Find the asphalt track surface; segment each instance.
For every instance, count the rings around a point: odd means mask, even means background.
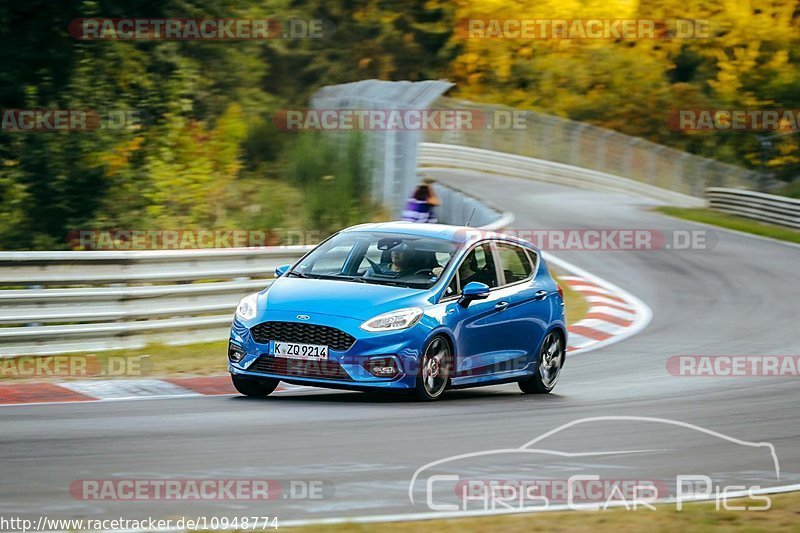
[[[652,307],[653,321],[641,334],[617,344],[569,359],[554,394],[544,397],[522,395],[514,384],[451,392],[440,402],[428,405],[362,393],[319,390],[283,392],[261,401],[239,396],[0,407],[0,515],[87,518],[269,515],[285,520],[427,512],[425,504],[412,505],[408,496],[409,483],[418,467],[449,456],[502,448],[515,448],[565,424],[588,417],[629,416],[664,418],[690,424],[745,441],[772,443],[780,466],[780,480],[764,448],[750,447],[682,426],[654,421],[606,420],[580,423],[544,439],[538,447],[573,452],[616,451],[607,456],[543,456],[524,465],[540,464],[539,475],[597,474],[624,479],[674,479],[676,474],[705,473],[722,483],[770,486],[800,483],[800,389],[797,378],[692,378],[669,375],[665,363],[670,356],[688,354],[800,354],[800,285],[797,280],[800,248],[720,230],[713,231],[711,250],[604,251],[556,252],[558,256],[631,292]],[[478,174],[468,175],[439,171],[438,178],[488,199],[516,214],[516,228],[708,230],[706,226],[675,220],[649,211],[654,203],[644,198]],[[323,499],[276,499],[272,501],[87,501],[71,497],[68,488],[75,479],[193,479],[197,478],[325,481],[327,488]],[[497,477],[492,465],[465,464],[464,476]]]

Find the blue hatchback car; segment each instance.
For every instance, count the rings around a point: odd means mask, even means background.
[[[524,393],[549,393],[555,386],[564,363],[567,334],[562,290],[551,276],[538,250],[525,240],[466,227],[394,222],[360,225],[343,230],[318,245],[295,264],[276,268],[277,279],[267,288],[244,298],[237,308],[231,329],[228,353],[229,369],[235,389],[247,396],[267,396],[280,382],[355,390],[408,391],[423,400],[436,400],[448,389],[517,382]]]

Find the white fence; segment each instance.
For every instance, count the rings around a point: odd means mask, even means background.
[[[714,188],[707,188],[706,193],[710,208],[736,215],[791,228],[800,229],[800,200],[791,198],[738,189]]]

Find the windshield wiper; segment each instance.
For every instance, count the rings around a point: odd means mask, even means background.
[[[289,274],[295,275],[295,276],[307,279],[315,279],[336,280],[340,280],[349,281],[354,280],[354,277],[348,276],[329,274],[308,274],[301,272],[290,271]]]
[[[358,277],[354,277],[351,281],[356,281],[361,283],[380,284],[384,284],[384,281],[379,279],[373,278]]]
[[[410,288],[425,288],[425,284],[420,284],[412,282],[405,281],[393,279],[373,278],[362,278],[354,279],[356,281],[381,285],[387,285],[399,287]]]
[[[306,279],[320,279],[337,280],[384,285],[388,285],[409,288],[424,288],[424,284],[419,284],[412,282],[407,282],[394,279],[368,278],[360,276],[333,275],[331,274],[314,274],[310,275],[302,272],[290,271],[287,274]]]

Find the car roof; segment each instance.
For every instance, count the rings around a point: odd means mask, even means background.
[[[438,238],[461,244],[469,244],[485,238],[492,238],[504,240],[519,244],[534,249],[536,248],[531,243],[519,238],[501,233],[472,227],[441,224],[419,223],[399,221],[391,222],[367,223],[347,228],[341,232],[362,231],[379,231],[385,233],[403,234],[424,237]]]

